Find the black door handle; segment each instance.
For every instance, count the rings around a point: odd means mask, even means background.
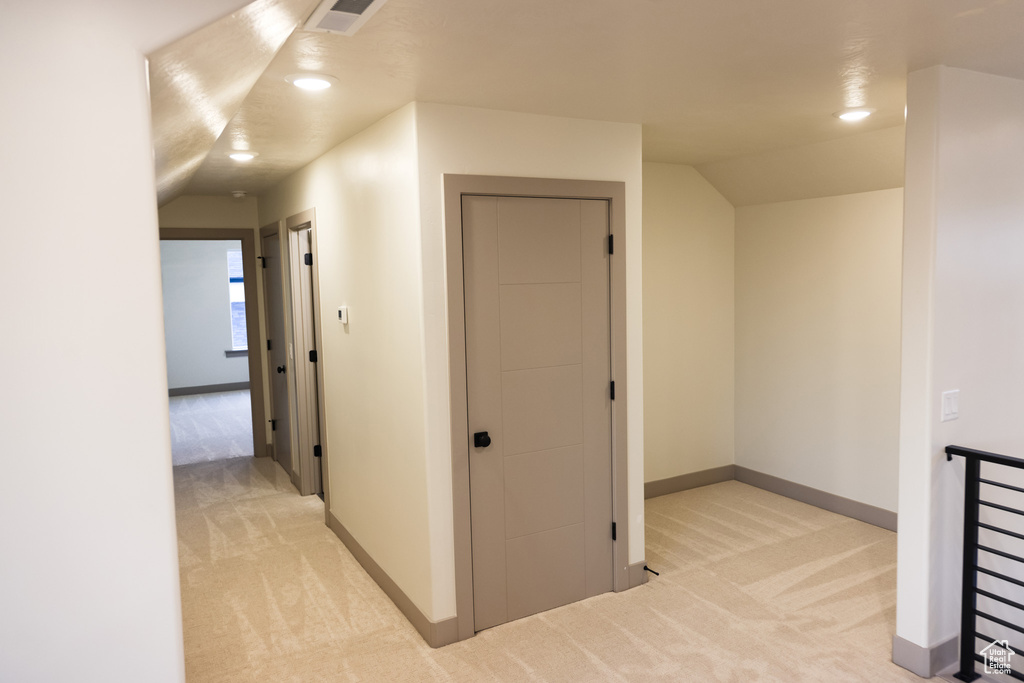
[[[286,371],[286,366],[282,365],[277,367],[277,373],[285,373]]]
[[[491,439],[486,431],[478,432],[473,434],[474,440],[474,446],[478,448],[484,448],[488,447],[491,443]]]

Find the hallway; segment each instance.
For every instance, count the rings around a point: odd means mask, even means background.
[[[621,594],[608,594],[484,631],[472,639],[432,651],[323,522],[323,504],[316,496],[299,497],[279,466],[269,459],[240,458],[174,468],[187,671],[189,681],[599,681],[730,681],[913,681],[919,678],[889,662],[895,610],[895,534],[732,481],[647,501],[647,562],[662,573],[646,585]]]

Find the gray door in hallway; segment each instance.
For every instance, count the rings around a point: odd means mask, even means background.
[[[466,196],[462,197],[472,541],[474,618],[476,631],[611,590],[613,583],[608,206],[607,201],[516,197]]]
[[[316,362],[309,360],[317,355],[313,293],[315,288],[312,270],[312,236],[310,227],[289,230],[290,246],[289,250],[291,274],[291,302],[293,342],[297,359],[295,363],[293,380],[296,399],[296,418],[294,427],[297,437],[296,467],[299,477],[298,488],[303,495],[323,493],[322,482],[321,459],[314,454],[321,441],[319,419],[319,411]]]
[[[267,329],[271,347],[268,353],[268,370],[271,388],[271,418],[274,422],[272,437],[274,457],[289,475],[293,474],[288,384],[288,341],[284,307],[284,272],[281,255],[280,234],[275,232],[262,237],[262,251],[265,261],[264,280]]]

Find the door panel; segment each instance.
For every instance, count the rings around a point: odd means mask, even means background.
[[[508,620],[518,619],[535,613],[586,598],[585,555],[583,524],[570,526],[511,539],[507,542],[508,562]]]
[[[262,238],[262,250],[266,265],[264,275],[267,328],[271,346],[268,356],[268,370],[271,387],[271,419],[275,420],[275,429],[272,433],[274,456],[288,474],[292,474],[291,436],[287,372],[278,372],[278,368],[287,368],[287,340],[284,307],[283,274],[279,235],[275,233]]]
[[[307,363],[306,368],[306,405],[308,426],[312,448],[321,445],[319,396],[317,363]],[[311,350],[317,350],[315,329],[316,323],[313,291],[315,286],[312,267],[306,267],[303,272],[302,301],[303,335],[307,352]],[[310,460],[311,488],[312,493],[319,495],[323,494],[322,474],[322,459],[314,454]],[[304,253],[312,253],[312,230],[304,230]]]
[[[464,196],[463,201],[463,242],[466,315],[467,379],[470,432],[488,431],[490,446],[470,449],[470,471],[475,628],[479,630],[612,589],[612,540],[610,353],[609,341],[608,208],[606,201]]]
[[[584,522],[584,499],[583,448],[579,444],[568,447],[546,451],[517,455],[505,458],[504,475],[506,538],[510,539],[556,528]]]
[[[501,377],[502,419],[505,429],[504,456],[543,450],[581,443],[583,434],[582,393],[582,366],[571,365],[504,372]]]
[[[580,282],[580,200],[513,198],[495,198],[497,202],[499,251],[498,256],[499,280],[501,284]]]
[[[507,371],[535,367],[561,366],[581,363],[581,305],[581,285],[577,283],[555,284],[503,285],[500,289],[501,351],[502,369]],[[544,336],[546,344],[537,344],[536,340]]]
[[[311,352],[316,352],[312,267],[305,259],[305,254],[312,254],[311,229],[307,227],[291,231],[292,305],[294,343],[297,356],[295,365],[296,423],[298,450],[294,459],[299,475],[299,488],[302,495],[322,494],[322,476],[320,459],[314,456],[314,447],[320,444],[319,412],[316,363],[309,360]]]
[[[495,198],[469,197],[463,199],[463,239],[466,318],[468,420],[471,432],[487,430],[492,444],[483,451],[470,447],[471,531],[473,562],[474,618],[476,631],[507,622],[505,527],[503,460],[503,428],[501,422],[501,356],[493,351],[494,339],[500,338],[500,307],[499,288],[494,276],[498,251],[497,218],[497,202]]]
[[[587,595],[596,595],[613,590],[613,546],[608,540],[611,520],[612,483],[611,448],[612,419],[610,394],[611,360],[610,272],[606,236],[608,232],[608,206],[606,202],[582,201],[581,206],[581,221],[584,226],[602,226],[602,239],[586,239],[581,246],[582,305],[583,365],[586,370],[583,375],[584,463],[585,489],[588,493],[586,504]]]

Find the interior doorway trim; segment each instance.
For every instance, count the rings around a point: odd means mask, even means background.
[[[612,499],[613,521],[617,522],[617,537],[613,544],[613,589],[617,592],[629,589],[627,481],[627,403],[628,399],[626,341],[625,182],[619,182],[444,174],[443,178],[448,317],[454,544],[458,641],[474,636],[472,540],[471,532],[465,311],[463,274],[462,197],[466,195],[607,200],[609,204],[609,233],[617,237],[610,267],[610,317],[611,375],[617,387],[612,409]]]
[[[267,457],[264,395],[264,379],[262,355],[259,351],[261,347],[260,318],[256,260],[255,230],[239,228],[160,228],[158,237],[162,240],[237,240],[241,242],[242,250],[246,325],[247,329],[248,365],[254,457]]]
[[[278,235],[284,287],[282,313],[286,321],[286,334],[295,346],[295,358],[291,372],[296,373],[301,364],[297,361],[308,351],[299,345],[293,290],[295,281],[292,234],[309,228],[312,277],[311,293],[314,323],[312,327],[314,339],[313,348],[318,351],[318,359],[315,365],[318,418],[318,439],[321,455],[319,459],[321,486],[325,508],[325,523],[330,524],[330,507],[328,447],[328,438],[326,416],[321,307],[320,303],[318,254],[315,209],[311,208],[289,217],[263,226],[259,231],[260,239],[272,235]],[[302,456],[298,444],[297,430],[301,422],[298,407],[298,398],[295,383],[288,381],[289,409],[295,422],[291,425],[293,469],[299,472],[291,481],[303,496],[313,493],[309,466],[317,464],[302,462],[294,466]],[[265,297],[265,304],[270,307],[269,297]],[[270,322],[268,317],[268,335]]]
[[[329,523],[330,500],[328,468],[328,459],[329,453],[325,401],[325,388],[322,329],[323,321],[321,313],[318,249],[318,237],[316,223],[315,209],[311,208],[284,219],[282,237],[288,236],[286,251],[291,255],[292,247],[291,235],[295,232],[308,229],[310,233],[311,272],[312,282],[311,294],[313,313],[313,348],[319,352],[315,365],[316,385],[318,443],[322,449],[319,459],[321,485],[325,510],[325,523]],[[315,457],[313,463],[304,463],[302,486],[304,494],[307,487],[312,484],[311,473],[306,471],[305,465],[317,465]],[[295,328],[296,324],[294,306],[291,306],[293,336],[297,341],[299,335]],[[288,279],[290,291],[295,279],[292,273]],[[294,298],[294,292],[290,292],[290,296]]]

